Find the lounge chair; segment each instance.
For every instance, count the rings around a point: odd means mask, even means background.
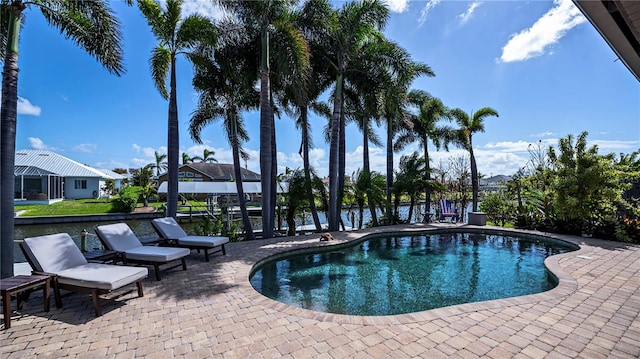
[[[157,218],[152,220],[152,225],[160,237],[164,238],[169,245],[174,245],[191,249],[204,250],[205,261],[209,262],[209,250],[218,249],[211,252],[211,254],[222,252],[223,255],[226,255],[225,244],[229,242],[229,237],[199,236],[189,236],[180,226],[173,217],[167,217],[163,218]]]
[[[447,218],[451,218],[451,222],[457,222],[458,218],[458,214],[457,209],[453,209],[453,203],[449,200],[445,199],[441,199],[439,203],[440,207],[440,220],[442,221],[446,219]]]
[[[95,231],[98,237],[106,248],[122,253],[125,265],[130,262],[144,264],[153,265],[157,281],[161,280],[159,265],[164,264],[179,260],[182,266],[183,270],[187,270],[185,259],[190,253],[189,249],[154,246],[144,246],[126,223],[115,223],[117,224],[104,225],[96,227]],[[178,267],[179,263],[166,269]]]
[[[59,288],[67,290],[91,294],[96,317],[102,315],[99,299],[99,295],[135,283],[137,287],[139,297],[143,297],[143,290],[141,281],[148,276],[148,269],[146,268],[113,265],[87,262],[80,250],[67,233],[61,233],[50,235],[27,238],[21,243],[21,248],[34,271],[35,274],[42,273],[52,275],[57,308],[62,306],[59,294]]]

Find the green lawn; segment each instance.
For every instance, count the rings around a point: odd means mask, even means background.
[[[78,200],[67,200],[47,205],[14,205],[14,211],[27,211],[21,214],[21,216],[46,216],[63,215],[86,214],[97,214],[112,213],[114,212],[112,203],[108,200],[104,199],[80,199]],[[160,207],[163,203],[151,203],[150,206]],[[138,206],[143,206],[139,202]]]

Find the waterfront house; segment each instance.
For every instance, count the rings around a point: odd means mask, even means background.
[[[112,172],[107,173],[75,161],[51,151],[37,150],[21,150],[16,152],[14,173],[15,177],[15,192],[14,199],[18,201],[30,201],[38,203],[50,203],[66,199],[97,198],[102,195],[101,190],[107,179],[116,181],[116,189],[123,177]]]

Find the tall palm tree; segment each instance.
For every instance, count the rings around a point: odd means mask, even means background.
[[[124,72],[122,54],[120,25],[106,0],[84,1],[69,1],[49,0],[31,1],[15,0],[10,2],[0,0],[0,54],[4,66],[2,76],[2,101],[0,107],[0,160],[2,165],[0,172],[0,250],[1,254],[0,277],[5,278],[13,275],[14,220],[14,189],[15,141],[17,121],[18,51],[19,47],[19,38],[24,12],[35,8],[39,10],[50,25],[60,31],[62,35],[71,40],[100,62],[109,72],[119,76]]]
[[[422,149],[425,163],[425,178],[427,182],[425,189],[425,214],[430,213],[432,187],[429,183],[433,184],[437,183],[431,181],[431,173],[430,160],[428,146],[430,140],[438,150],[444,147],[448,152],[448,145],[454,135],[454,129],[449,126],[438,125],[442,121],[450,121],[449,111],[440,99],[433,97],[426,92],[421,90],[412,90],[409,94],[409,103],[418,108],[416,113],[411,116],[412,128],[404,129],[396,140],[396,148],[403,148],[407,145],[417,140]],[[424,220],[425,222],[429,221],[429,216],[425,215]]]
[[[198,105],[190,120],[189,129],[192,139],[201,144],[201,132],[204,127],[214,121],[219,119],[223,121],[223,128],[232,149],[235,181],[245,232],[248,240],[256,239],[247,211],[241,172],[241,158],[247,160],[250,156],[242,149],[241,144],[249,139],[241,116],[240,111],[256,108],[259,103],[259,98],[248,84],[252,82],[250,66],[247,62],[247,58],[242,54],[242,47],[235,42],[221,37],[221,44],[215,49],[216,57],[205,47],[199,48],[190,55],[191,60],[195,66],[193,84],[199,95]],[[233,22],[225,22],[219,24],[220,33],[229,34],[233,31]]]
[[[215,151],[211,150],[205,148],[203,151],[203,156],[196,156],[192,158],[191,157],[192,162],[198,161],[199,162],[206,163],[219,162],[213,156],[215,155]]]
[[[276,174],[275,129],[272,105],[271,66],[275,65],[279,67],[279,73],[294,78],[303,75],[309,65],[309,53],[307,44],[299,30],[292,25],[291,18],[293,8],[297,0],[276,0],[254,1],[219,0],[220,4],[242,22],[249,37],[258,46],[254,51],[259,55],[260,105],[260,165],[262,192],[262,229],[264,238],[272,237],[275,214],[275,180]]]
[[[359,56],[364,56],[368,53],[364,49],[383,36],[381,32],[389,17],[389,9],[379,0],[364,0],[359,2],[348,2],[336,11],[324,35],[323,43],[326,49],[322,57],[331,65],[335,79],[335,87],[333,91],[333,113],[330,124],[329,189],[329,211],[328,220],[329,230],[338,230],[340,209],[339,192],[339,184],[344,180],[344,174],[340,170],[340,163],[341,157],[339,152],[341,143],[344,136],[343,125],[343,92],[346,76],[354,70],[354,60]]]
[[[457,123],[459,127],[456,138],[454,140],[456,144],[469,152],[470,158],[470,163],[472,187],[472,211],[477,211],[478,202],[479,182],[476,160],[474,155],[472,138],[474,133],[479,132],[484,132],[484,120],[488,117],[492,116],[499,117],[498,112],[494,109],[490,107],[483,107],[477,111],[469,114],[458,108],[451,111],[451,114]]]
[[[139,7],[158,42],[152,53],[150,60],[151,72],[156,87],[163,98],[169,100],[167,141],[168,157],[167,216],[176,217],[178,197],[179,139],[176,82],[176,63],[177,55],[191,49],[199,42],[215,45],[216,36],[215,27],[206,17],[198,15],[191,15],[181,20],[181,6],[184,0],[167,0],[165,4],[166,8],[164,11],[159,3],[153,0],[138,0]],[[167,90],[167,76],[169,76],[169,90]]]
[[[155,163],[152,164],[152,168],[156,168],[156,176],[159,177],[160,172],[166,170],[167,170],[168,163],[164,160],[168,157],[167,156],[166,154],[161,154],[157,151],[154,151],[155,159]]]
[[[395,47],[391,44],[394,57],[392,58],[396,61],[394,70],[383,92],[384,101],[382,111],[387,126],[386,151],[387,199],[387,212],[391,214],[391,190],[393,183],[393,156],[394,150],[398,150],[394,145],[394,139],[404,126],[411,126],[410,122],[411,116],[408,108],[409,104],[409,87],[415,78],[423,75],[430,76],[436,76],[428,65],[413,61],[407,51],[399,47]]]

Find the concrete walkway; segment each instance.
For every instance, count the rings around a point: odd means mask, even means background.
[[[456,357],[465,358],[544,358],[640,358],[640,247],[614,242],[567,236],[553,236],[581,245],[581,250],[547,258],[546,264],[559,278],[560,285],[549,292],[521,297],[461,305],[410,314],[380,317],[364,317],[328,314],[290,307],[266,298],[253,290],[248,281],[250,269],[258,260],[291,249],[350,241],[380,229],[335,234],[337,241],[320,243],[317,236],[275,239],[230,244],[226,256],[214,256],[208,264],[195,251],[188,262],[188,270],[165,272],[161,283],[146,279],[144,298],[129,293],[114,301],[103,304],[103,317],[94,318],[90,297],[75,293],[63,296],[63,308],[42,313],[41,297],[34,294],[19,314],[14,312],[11,329],[0,331],[1,358],[35,357],[108,358],[150,357],[223,358],[409,358],[413,357],[440,358]],[[384,230],[405,231],[423,230],[432,226],[410,225],[384,228]]]

